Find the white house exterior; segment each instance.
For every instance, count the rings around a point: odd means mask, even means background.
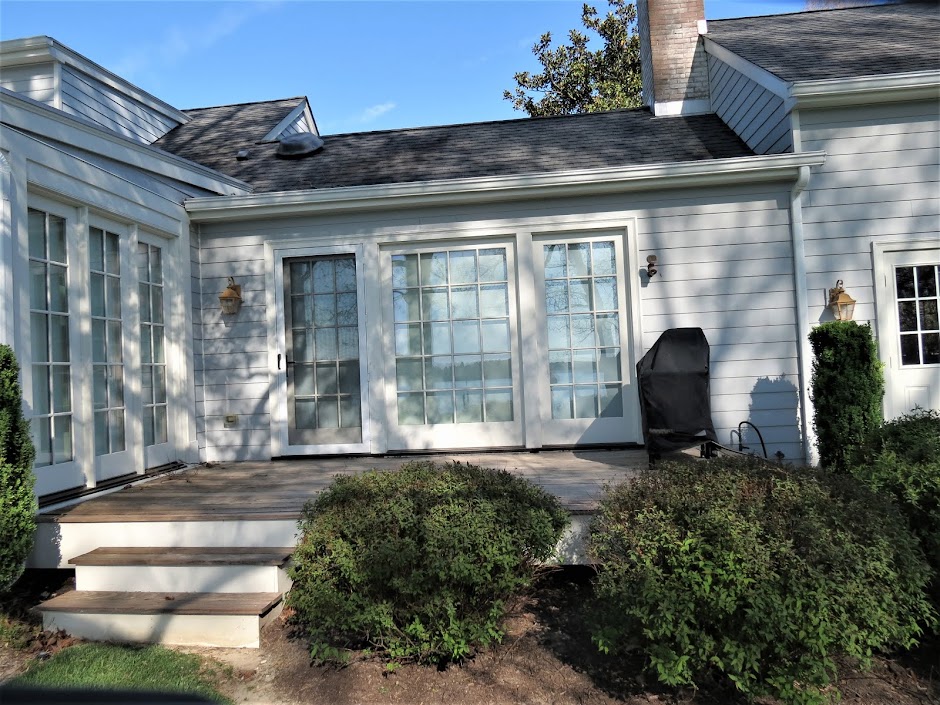
[[[12,344],[20,361],[25,400],[37,443],[37,493],[46,500],[115,483],[168,464],[342,453],[371,454],[418,450],[537,448],[642,443],[635,380],[635,363],[665,329],[701,326],[711,344],[712,418],[723,443],[743,420],[760,427],[769,450],[795,462],[811,460],[808,331],[828,318],[827,293],[839,279],[858,302],[855,319],[873,323],[887,371],[886,417],[918,406],[940,408],[940,330],[937,319],[940,219],[937,6],[931,2],[720,21],[704,26],[700,3],[639,2],[647,108],[590,115],[323,137],[324,148],[298,160],[275,156],[280,138],[317,129],[305,98],[179,112],[46,36],[0,43],[0,183],[2,187],[0,341]],[[242,306],[236,314],[222,314],[218,299],[231,277],[241,286]],[[668,16],[693,40],[670,45]],[[658,257],[656,276],[646,274],[650,254]]]

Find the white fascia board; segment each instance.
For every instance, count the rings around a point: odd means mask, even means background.
[[[670,117],[690,115],[699,115],[712,113],[712,108],[710,99],[698,99],[675,101],[655,102],[652,106],[652,111],[655,117]]]
[[[306,113],[307,109],[307,102],[305,97],[295,108],[268,133],[259,142],[273,142],[278,140],[282,132],[290,125],[301,115]]]
[[[7,66],[25,65],[50,61],[56,61],[73,67],[175,121],[180,124],[189,122],[191,118],[183,112],[150,94],[52,38],[47,36],[28,37],[0,42],[0,65]]]
[[[789,99],[791,84],[763,68],[747,60],[717,43],[707,36],[703,37],[705,51],[777,96],[785,100]]]
[[[579,170],[541,174],[483,177],[437,181],[283,192],[225,197],[208,197],[189,199],[184,203],[192,222],[248,219],[369,210],[384,210],[409,207],[434,206],[544,198],[553,198],[649,190],[663,188],[700,187],[726,184],[797,179],[801,167],[821,165],[825,160],[825,151],[794,154],[767,155],[703,161]]]
[[[793,82],[791,94],[800,108],[836,107],[875,103],[917,100],[936,100],[940,89],[940,70],[926,71],[863,77]]]
[[[201,165],[152,146],[141,143],[113,132],[81,117],[68,114],[9,90],[0,87],[0,99],[3,123],[36,136],[65,143],[147,171],[215,192],[228,194],[249,193],[252,189],[248,184]]]

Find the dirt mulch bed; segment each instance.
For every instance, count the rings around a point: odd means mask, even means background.
[[[265,630],[260,651],[249,664],[244,651],[236,656],[234,686],[226,692],[237,702],[246,705],[349,705],[365,703],[372,705],[426,705],[441,703],[453,705],[594,705],[654,703],[712,705],[743,705],[746,701],[734,692],[704,683],[699,691],[666,689],[642,673],[642,660],[630,661],[604,656],[595,649],[580,613],[590,593],[591,570],[569,567],[545,578],[533,596],[518,605],[509,620],[503,644],[461,665],[442,670],[406,664],[389,675],[377,660],[358,660],[343,668],[310,666],[306,643],[282,620]],[[917,651],[894,660],[878,659],[872,672],[859,673],[847,667],[839,684],[844,702],[860,705],[933,705],[940,702],[940,640],[934,640]]]
[[[591,570],[577,567],[562,569],[544,578],[532,596],[520,602],[511,614],[503,644],[461,665],[442,670],[406,664],[390,674],[378,660],[355,660],[344,668],[311,666],[307,645],[282,618],[263,631],[261,649],[188,649],[230,664],[232,676],[217,686],[239,705],[432,705],[567,705],[650,704],[742,705],[745,701],[733,692],[705,683],[699,691],[667,689],[643,674],[641,660],[616,659],[599,653],[591,642],[581,611],[590,594]],[[899,655],[896,659],[878,658],[872,672],[860,673],[845,665],[839,684],[844,702],[856,705],[940,705],[940,638],[934,638],[913,652]],[[43,633],[28,609],[42,597],[71,588],[60,572],[30,574],[0,606],[8,614],[20,617],[24,629],[16,649],[0,643],[0,684],[21,672],[31,663],[75,642],[65,635]]]

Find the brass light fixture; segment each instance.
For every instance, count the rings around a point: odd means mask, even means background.
[[[836,320],[842,320],[851,321],[853,318],[856,301],[846,293],[843,287],[843,280],[837,280],[836,287],[829,289],[829,302],[828,306]]]
[[[241,286],[236,284],[233,277],[228,277],[228,287],[218,296],[223,314],[233,314],[237,313],[242,302],[241,291]]]
[[[657,255],[649,255],[647,258],[647,273],[650,280],[657,272],[656,263],[657,265]]]

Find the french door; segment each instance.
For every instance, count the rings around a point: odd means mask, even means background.
[[[876,292],[878,300],[878,321],[879,347],[882,359],[885,363],[886,390],[883,415],[889,420],[917,408],[940,409],[940,319],[937,314],[940,303],[940,251],[935,242],[922,242],[896,248],[885,246],[876,249]]]
[[[362,292],[361,259],[356,252],[318,250],[291,251],[278,258],[278,276],[283,322],[282,333],[283,347],[277,358],[285,405],[281,415],[285,422],[280,441],[282,454],[301,454],[366,452],[368,448],[368,423],[364,423],[363,409],[368,407],[363,344],[364,304]]]
[[[638,441],[638,413],[631,352],[628,281],[625,272],[622,232],[534,237],[533,242],[537,298],[535,305],[540,351],[540,415],[543,439],[546,445],[600,444]]]
[[[386,420],[389,449],[477,448],[523,445],[520,369],[515,314],[516,291],[512,248],[509,244],[451,245],[436,243],[430,246],[395,249],[383,253],[383,291],[390,294],[385,302],[385,340]]]

